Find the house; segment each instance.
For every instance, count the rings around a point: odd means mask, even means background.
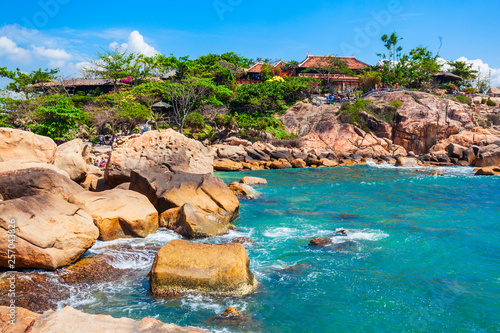
[[[341,74],[329,73],[327,69],[328,65],[328,58],[333,57],[333,55],[325,56],[317,56],[307,53],[306,55],[306,59],[299,63],[294,72],[294,76],[307,77],[321,79],[324,85],[329,84],[330,93],[349,90],[356,90],[360,84],[358,76],[352,76]],[[360,74],[361,70],[369,66],[369,65],[355,58],[355,56],[348,57],[334,57],[346,62],[348,68],[352,70],[355,74]]]
[[[263,67],[266,63],[262,61],[258,61],[253,65],[249,68],[245,70],[246,74],[242,79],[238,80],[238,83],[255,83],[262,82],[263,79],[262,70]],[[285,71],[283,69],[286,64],[283,60],[279,60],[279,61],[273,64],[269,64],[273,69],[280,68],[280,76],[286,75],[291,76],[293,73],[293,69]]]
[[[71,95],[75,94],[79,92],[88,93],[92,91],[98,91],[101,93],[108,93],[114,90],[114,85],[112,80],[106,79],[72,79],[68,80],[58,81],[53,80],[48,82],[43,82],[32,85],[37,91],[44,92],[50,92],[65,91]],[[117,87],[121,86],[126,85],[125,83],[118,81],[117,83]]]
[[[500,88],[492,87],[488,90],[487,94],[491,97],[500,97]]]
[[[457,75],[447,72],[437,72],[439,73],[431,74],[431,75],[434,79],[435,83],[439,84],[440,85],[458,82],[463,80],[463,78]]]

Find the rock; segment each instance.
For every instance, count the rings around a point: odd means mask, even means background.
[[[93,175],[88,175],[85,180],[85,181],[81,183],[81,186],[86,190],[93,192],[100,192],[108,190],[111,190],[112,188],[105,178],[101,176],[101,177]],[[129,183],[124,183],[116,187],[117,188],[119,187],[123,189],[126,185],[122,186],[124,184],[131,184]]]
[[[34,320],[41,316],[39,314],[35,313],[21,307],[16,307],[0,306],[0,332],[20,333],[24,333],[27,328],[31,325]]]
[[[475,162],[475,166],[477,167],[481,167],[496,166],[500,165],[500,145],[492,144],[489,145],[484,147],[479,148],[478,156]]]
[[[467,165],[471,165],[475,162],[476,158],[476,154],[474,150],[474,148],[470,147],[463,152],[463,159],[469,164]]]
[[[214,318],[212,318],[212,321],[220,325],[238,325],[238,326],[247,324],[252,323],[252,319],[246,314],[240,311],[233,307],[229,307],[222,313],[218,315]],[[257,327],[252,331],[256,331]],[[262,330],[257,330],[260,331]]]
[[[246,147],[246,151],[248,155],[248,156],[258,161],[270,161],[270,156],[261,150],[259,149]]]
[[[95,224],[99,229],[99,240],[108,241],[120,238],[137,237],[146,237],[147,235],[155,233],[158,228],[158,213],[147,197],[137,192],[117,189],[100,192],[82,192],[71,197],[69,201],[79,207],[92,216]]]
[[[291,161],[293,168],[305,168],[307,165],[305,161],[301,159],[295,159]]]
[[[88,166],[82,156],[76,153],[70,153],[68,154],[60,155],[56,156],[56,161],[55,159],[54,165],[68,173],[70,178],[75,182],[79,182],[85,179],[88,170]]]
[[[248,243],[252,244],[255,243],[252,239],[245,237],[236,237],[231,240],[230,243],[236,243],[241,244]]]
[[[500,167],[494,166],[490,167],[484,167],[479,169],[475,174],[477,176],[485,175],[487,176],[496,175],[500,175]]]
[[[51,164],[53,163],[57,147],[54,141],[50,138],[34,134],[30,132],[15,129],[0,127],[0,162],[15,160],[21,162],[30,162]]]
[[[403,167],[419,167],[418,160],[415,158],[399,157],[396,162],[396,166]]]
[[[65,308],[56,312],[52,310],[47,311],[35,320],[32,325],[25,333],[50,332],[78,333],[99,332],[128,333],[134,333],[138,332],[145,333],[154,333],[158,332],[173,333],[178,333],[209,332],[193,327],[182,327],[172,324],[165,324],[155,319],[145,318],[138,322],[128,318],[114,318],[108,315],[93,315],[84,313],[74,309],[67,305]]]
[[[73,263],[89,248],[94,244],[99,235],[99,230],[94,224],[91,216],[76,206],[55,195],[38,195],[0,202],[0,245],[2,250],[0,254],[0,267],[7,267],[8,261],[7,254],[9,219],[14,218],[16,229],[16,268],[33,268],[54,269]]]
[[[464,153],[467,149],[468,148],[458,145],[459,144],[450,143],[446,148],[450,157],[460,159],[462,159],[464,155]]]
[[[246,176],[248,177],[242,177],[240,181],[240,183],[242,183],[248,185],[266,185],[268,184],[267,180],[263,178],[254,177],[250,177]]]
[[[382,138],[392,139],[392,126],[388,123],[384,121],[378,119],[372,115],[362,111],[359,114],[361,118],[365,123],[367,128],[377,136],[377,137]]]
[[[181,228],[183,236],[196,238],[213,236],[226,233],[232,227],[231,222],[239,216],[239,202],[236,196],[221,179],[210,174],[200,175],[180,172],[175,174],[171,173],[160,174],[148,172],[132,172],[131,190],[144,194],[156,208],[160,216],[160,225],[176,230]],[[198,221],[188,229],[185,228],[188,221]],[[179,209],[187,204],[189,205],[182,209]]]
[[[214,160],[213,162],[213,166],[216,171],[239,171],[243,169],[243,165],[239,162],[235,162],[228,159],[223,159],[221,160]]]
[[[261,194],[249,185],[244,184],[236,182],[232,182],[227,186],[235,193],[238,198],[243,199],[257,199],[259,196]]]
[[[249,269],[249,259],[243,244],[222,244],[218,245],[194,243],[182,240],[172,240],[158,252],[155,258],[150,276],[151,293],[155,296],[165,297],[172,296],[190,291],[206,294],[224,296],[245,295],[254,291],[258,283],[254,276]]]
[[[251,142],[247,140],[236,137],[233,136],[226,139],[225,142],[226,143],[232,146],[240,146],[240,145],[245,147],[252,146],[252,142]]]
[[[334,161],[327,159],[321,159],[320,161],[320,165],[322,165],[326,167],[334,167],[338,166],[338,163],[335,161]]]
[[[187,138],[183,135],[171,129],[166,130],[154,131],[149,131],[141,135],[133,135],[122,139],[118,139],[114,146],[108,161],[105,172],[105,177],[111,186],[115,187],[121,183],[130,182],[130,172],[140,170],[150,172],[173,172],[180,171],[203,174],[213,172],[213,156],[209,148],[204,147],[199,141]]]
[[[331,238],[315,238],[313,239],[312,239],[308,245],[308,246],[323,247],[334,244]]]
[[[217,151],[218,157],[221,159],[238,160],[243,160],[244,157],[248,155],[246,151],[243,146],[227,146],[223,145],[218,147]]]
[[[433,176],[444,176],[444,175],[441,171],[437,170],[432,172],[428,175]]]
[[[288,161],[294,160],[293,159],[293,157],[290,151],[281,149],[283,150],[276,150],[270,153],[272,158],[277,160],[284,159]]]
[[[131,189],[130,188],[130,183],[123,183],[118,186],[114,188],[116,189],[127,190]]]
[[[54,169],[55,167],[48,167],[44,165],[40,165],[39,167],[23,168],[13,171],[8,171],[0,172],[0,193],[6,201],[7,200],[28,196],[47,194],[55,194],[67,200],[72,196],[85,190],[65,175],[63,171]]]
[[[88,167],[87,162],[85,158],[89,159],[88,157],[89,151],[88,146],[83,144],[83,140],[79,139],[75,139],[65,143],[57,147],[54,164],[61,169],[67,172],[72,180],[79,182],[85,179],[88,171]]]

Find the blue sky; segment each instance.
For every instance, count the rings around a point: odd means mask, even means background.
[[[24,0],[19,2],[3,1],[0,5],[0,67],[19,68],[26,72],[40,67],[60,67],[64,76],[78,76],[78,70],[98,52],[112,44],[132,51],[150,54],[157,52],[179,56],[188,55],[192,58],[209,53],[236,52],[250,58],[282,58],[286,60],[304,60],[306,52],[318,55],[332,54],[342,56],[354,54],[363,61],[374,65],[378,60],[376,53],[383,51],[380,35],[395,31],[404,38],[401,42],[406,52],[417,46],[427,46],[436,54],[442,41],[440,56],[447,60],[454,60],[463,57],[471,61],[487,75],[491,68],[494,85],[500,85],[500,58],[499,27],[500,1],[441,1],[431,0],[408,1],[404,0],[308,1],[217,0],[189,1],[129,1]]]

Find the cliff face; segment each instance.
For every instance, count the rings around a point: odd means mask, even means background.
[[[281,119],[287,129],[302,136],[305,148],[329,148],[342,153],[348,153],[384,155],[402,154],[412,150],[416,154],[428,153],[431,148],[438,143],[460,132],[473,129],[473,114],[468,105],[422,92],[402,91],[376,95],[369,98],[373,103],[373,108],[376,114],[378,109],[383,109],[392,102],[398,100],[404,104],[396,110],[393,125],[385,122],[365,112],[360,112],[360,116],[369,129],[369,134],[359,128],[341,122],[338,117],[339,106],[335,105],[317,106],[300,102],[295,105],[284,114]]]

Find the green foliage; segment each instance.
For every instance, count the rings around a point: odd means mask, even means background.
[[[98,59],[90,60],[91,66],[83,70],[82,71],[88,75],[112,80],[116,92],[117,90],[117,84],[119,80],[127,78],[129,76],[136,78],[140,77],[140,68],[136,61],[137,55],[133,53],[129,54],[125,52],[120,52],[116,50],[108,51],[98,54]]]
[[[464,61],[449,61],[447,64],[451,66],[450,73],[460,76],[464,81],[460,84],[463,86],[469,87],[473,84],[471,83],[476,80],[478,76],[478,71],[473,69],[473,65]]]
[[[42,70],[41,68],[28,74],[24,73],[18,68],[14,71],[10,71],[5,67],[0,67],[0,77],[9,78],[12,82],[7,84],[6,89],[10,91],[19,93],[23,93],[26,99],[29,99],[36,90],[33,86],[38,83],[48,82],[52,80],[56,79],[56,75],[59,71],[59,69],[48,69]]]
[[[467,96],[459,95],[457,97],[456,95],[456,100],[461,103],[466,104],[468,104],[470,107],[472,104],[472,98]]]
[[[486,104],[487,102],[486,98],[482,98],[481,100],[481,104]]]
[[[277,81],[268,81],[257,84],[252,84],[240,85],[236,91],[236,96],[230,101],[230,107],[237,112],[252,114],[256,113],[260,115],[279,113],[285,111],[288,105],[295,103],[302,94],[312,89],[313,87],[312,83],[317,81],[311,79],[298,77],[286,78],[283,82]]]
[[[497,103],[490,99],[488,99],[486,103],[488,106],[493,106],[491,107],[497,106]]]
[[[193,130],[202,130],[206,125],[203,117],[200,113],[196,112],[192,112],[194,113],[191,113],[186,117],[185,124],[187,126]]]
[[[380,86],[382,82],[382,75],[380,72],[376,71],[369,71],[359,76],[360,81],[364,92],[368,92],[369,90],[373,88],[377,85]]]
[[[78,129],[79,125],[85,123],[85,114],[81,109],[75,108],[72,101],[64,95],[54,95],[46,97],[42,101],[43,103],[41,107],[37,108],[35,114],[35,123],[29,126],[34,133],[50,137],[57,141],[73,139],[74,138],[74,134]]]
[[[389,105],[391,105],[393,107],[397,109],[403,106],[405,104],[401,101],[399,100],[395,100],[389,103]]]
[[[233,115],[238,127],[244,130],[244,133],[249,133],[248,129],[250,130],[269,132],[273,137],[281,140],[292,139],[296,137],[296,134],[287,132],[283,124],[277,119],[272,116],[260,116],[257,114],[250,115],[250,114],[237,114]]]

